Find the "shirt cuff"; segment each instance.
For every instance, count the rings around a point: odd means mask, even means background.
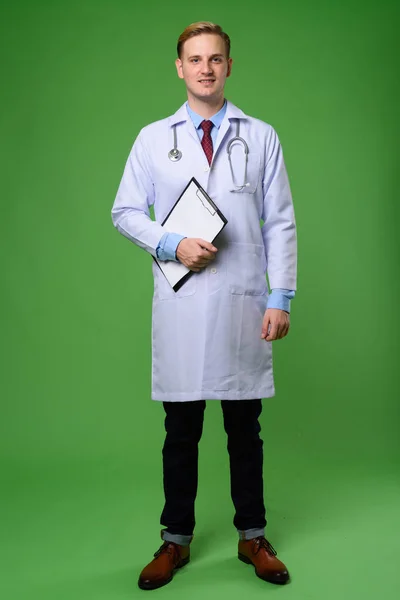
[[[186,237],[179,234],[171,233],[166,232],[162,237],[156,250],[157,258],[162,261],[172,260],[178,262],[178,260],[176,257],[176,250],[181,240]]]
[[[271,308],[283,310],[289,313],[290,311],[290,301],[295,297],[295,291],[284,289],[276,288],[272,290],[270,296],[269,294],[267,305],[267,309]]]

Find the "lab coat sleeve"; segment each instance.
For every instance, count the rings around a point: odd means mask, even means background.
[[[114,225],[120,233],[151,254],[156,257],[156,249],[165,231],[161,225],[151,219],[149,208],[154,202],[154,188],[150,170],[148,156],[142,140],[140,133],[129,155],[117,193],[112,210],[112,220]]]
[[[291,290],[297,290],[297,242],[295,218],[291,192],[281,146],[276,132],[272,129],[271,136],[267,145],[266,164],[263,180],[263,206],[262,219],[264,223],[262,227],[262,233],[266,255],[268,276],[270,288],[281,288]]]

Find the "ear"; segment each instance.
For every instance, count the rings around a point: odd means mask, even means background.
[[[232,66],[233,62],[232,58],[229,58],[228,61],[228,68],[226,77],[229,77],[231,74]]]
[[[181,59],[177,58],[175,62],[176,67],[178,76],[179,78],[184,79],[182,66],[182,62]]]

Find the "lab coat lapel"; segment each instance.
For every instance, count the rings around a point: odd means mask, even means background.
[[[248,118],[243,111],[228,101],[227,102],[227,109],[218,134],[214,150],[213,161],[224,139],[231,130],[231,119],[246,119]]]
[[[220,127],[217,138],[213,154],[213,162],[217,154],[219,148],[225,137],[230,129],[230,122],[228,118],[226,113],[225,116]]]
[[[197,144],[201,147],[201,143],[195,127],[192,120],[188,114],[188,117],[186,123],[186,128],[189,134],[196,140]]]
[[[186,126],[186,130],[195,140],[199,146],[201,146],[199,138],[193,123],[187,111],[186,103],[180,107],[176,113],[169,118],[169,123],[170,127],[175,126],[181,123],[185,122]],[[179,145],[179,133],[178,135],[178,147]]]

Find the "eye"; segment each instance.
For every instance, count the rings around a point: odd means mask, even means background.
[[[196,63],[200,60],[198,58],[194,58],[192,59],[191,60],[192,63]]]
[[[218,63],[222,62],[222,58],[220,57],[214,57],[213,60],[214,62],[218,62]]]

